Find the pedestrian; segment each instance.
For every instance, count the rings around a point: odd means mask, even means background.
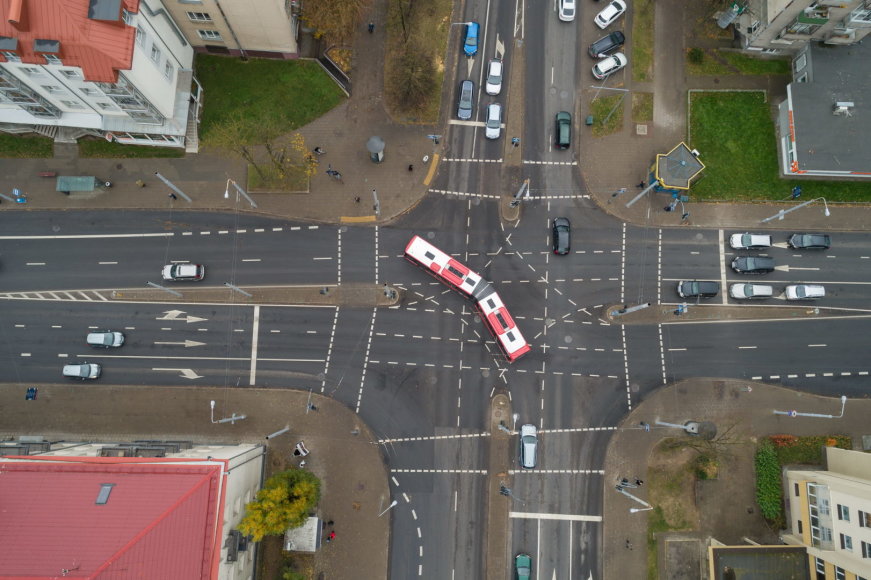
[[[176,194],[174,193],[170,193],[169,192],[168,197],[174,200],[176,200],[178,199]]]
[[[334,527],[334,522],[333,520],[329,520],[327,523],[327,525],[332,527],[333,525]]]
[[[335,531],[331,531],[329,535],[328,534],[327,542],[329,542],[335,539],[336,535]]]
[[[360,203],[361,199],[359,196],[356,196],[354,199],[355,203]]]
[[[629,480],[625,477],[621,479],[620,485],[625,486],[629,484]]]
[[[640,189],[643,189],[645,186],[645,182],[643,180],[636,186]]]
[[[318,408],[313,404],[309,403],[308,405],[308,409],[312,411],[318,411]]]
[[[324,150],[321,147],[317,146],[313,149],[314,154],[320,155],[324,154]]]
[[[413,164],[409,164],[408,167],[408,171],[411,172],[412,172],[414,168]]]
[[[643,485],[643,480],[636,478],[635,481],[635,485],[639,487]]]
[[[628,539],[626,539],[626,548],[630,550],[632,550],[633,549],[631,541]]]
[[[670,205],[664,207],[664,211],[669,212],[673,211],[673,207]]]
[[[374,23],[370,21],[368,24],[368,31],[371,35],[374,31],[375,25]]]

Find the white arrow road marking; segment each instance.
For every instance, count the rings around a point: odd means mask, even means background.
[[[821,268],[809,267],[794,267],[796,266],[791,267],[788,265],[784,265],[780,266],[775,266],[775,270],[788,272],[792,270],[798,270],[817,271]]]
[[[182,319],[179,315],[186,315],[185,311],[177,310],[164,311],[164,316],[156,318],[158,320],[183,320],[187,322],[187,323],[207,321],[207,318],[201,318],[193,316],[186,316]]]
[[[177,342],[157,341],[153,344],[160,345],[180,345],[186,347],[202,346],[206,344],[206,343],[199,342],[190,340],[186,340],[182,342]]]
[[[467,77],[468,78],[470,78],[474,64],[474,57],[471,57],[467,59],[468,68]],[[480,27],[479,30],[480,32]]]
[[[179,372],[180,374],[179,376],[184,378],[191,379],[203,378],[203,376],[197,374],[191,369],[165,368],[152,368],[153,371],[164,371]]]

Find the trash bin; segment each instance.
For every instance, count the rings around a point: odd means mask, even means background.
[[[586,118],[585,123],[588,127],[589,126],[593,125],[594,119],[593,115],[588,115]]]

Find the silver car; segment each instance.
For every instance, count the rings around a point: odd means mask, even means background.
[[[825,297],[825,289],[823,285],[807,284],[800,284],[796,285],[788,285],[785,289],[785,295],[787,300],[811,300]]]
[[[526,424],[521,427],[520,434],[520,450],[521,466],[526,469],[531,469],[536,467],[537,446],[538,442],[537,437],[537,430],[535,426],[531,424]]]
[[[501,132],[501,128],[502,106],[498,103],[492,103],[487,106],[485,126],[485,137],[488,139],[499,139]]]
[[[730,296],[735,299],[766,299],[773,297],[773,287],[769,285],[745,283],[736,283],[731,285],[730,290]]]
[[[125,338],[122,333],[108,330],[96,331],[87,334],[86,341],[89,346],[100,348],[108,348],[119,347],[123,345]]]
[[[470,119],[472,115],[474,86],[473,82],[469,80],[464,80],[461,84],[460,88],[457,115],[459,119],[466,120]]]
[[[63,368],[63,376],[68,378],[81,380],[96,379],[100,377],[101,373],[101,364],[83,363],[81,364],[75,364],[65,365]]]

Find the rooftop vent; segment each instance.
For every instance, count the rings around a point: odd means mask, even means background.
[[[833,114],[837,116],[852,116],[851,112],[851,108],[854,107],[854,102],[835,102],[833,109]]]

